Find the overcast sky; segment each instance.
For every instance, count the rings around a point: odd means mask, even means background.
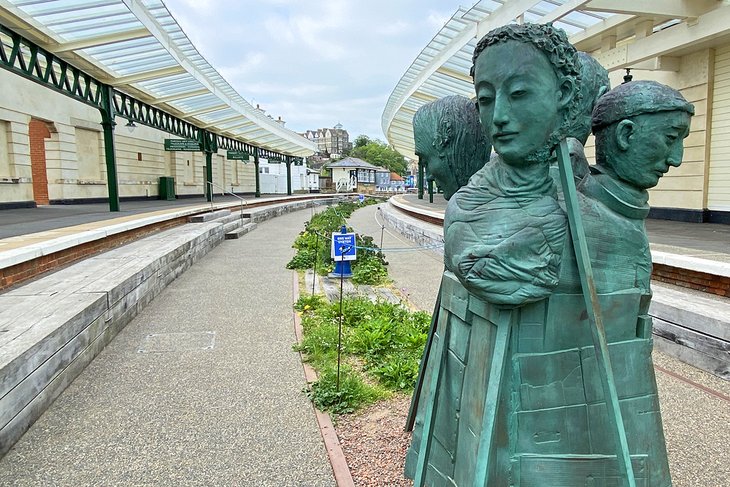
[[[361,134],[385,140],[381,127],[381,117],[387,100],[398,81],[419,53],[460,6],[472,6],[473,0],[165,0],[166,5],[198,50],[245,99],[254,105],[258,104],[276,119],[279,115],[287,122],[286,127],[298,132],[342,124],[352,139]]]

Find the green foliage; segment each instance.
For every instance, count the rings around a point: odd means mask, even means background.
[[[374,285],[383,284],[388,281],[388,275],[386,267],[387,263],[381,250],[368,250],[371,249],[377,249],[372,237],[357,235],[358,255],[357,259],[352,267],[353,275],[353,282],[357,284],[365,284]]]
[[[351,390],[343,392],[342,385],[346,382],[342,380],[339,396],[330,387],[329,378],[324,380],[325,372],[336,366],[339,319],[339,302],[329,304],[319,297],[306,297],[299,300],[296,305],[304,311],[302,321],[305,337],[298,349],[303,352],[310,363],[321,371],[321,386],[313,387],[309,397],[322,396],[318,399],[332,412],[348,411],[359,407],[360,394],[355,383],[360,374],[365,374],[386,390],[408,391],[414,387],[430,321],[429,315],[422,312],[412,312],[401,305],[380,301],[374,303],[363,297],[350,297],[343,300],[342,350],[344,363],[356,363],[360,368],[348,369]],[[343,401],[335,407],[331,404],[335,400]]]
[[[374,370],[375,375],[379,378],[381,383],[390,389],[405,391],[412,390],[417,379],[419,367],[419,360],[414,360],[414,357],[409,354],[403,352],[399,352],[387,356],[382,366]]]
[[[362,135],[356,138],[350,155],[375,165],[386,168],[401,175],[405,175],[407,168],[407,164],[403,156],[383,142],[377,139],[370,139],[366,136]]]
[[[340,371],[340,381],[338,390],[337,383],[337,374],[336,367],[329,367],[320,372],[319,379],[306,390],[307,395],[318,409],[328,411],[335,414],[345,414],[350,413],[379,399],[386,395],[382,389],[368,384],[364,381],[361,375],[351,367],[343,364]]]
[[[329,304],[324,296],[317,294],[305,294],[300,296],[294,306],[295,310],[300,311],[304,313],[312,313],[318,309]]]
[[[378,202],[368,197],[363,203],[349,202],[344,202],[313,215],[311,219],[306,225],[304,231],[299,234],[292,246],[298,250],[296,254],[287,264],[286,268],[303,270],[313,268],[316,260],[318,274],[326,274],[333,270],[334,263],[330,255],[330,243],[332,233],[339,232],[349,216],[357,209]],[[379,250],[358,250],[358,258],[353,265],[353,281],[358,284],[379,284],[387,281],[387,269],[384,267],[387,263]],[[357,245],[361,247],[376,248],[371,237],[357,235]]]

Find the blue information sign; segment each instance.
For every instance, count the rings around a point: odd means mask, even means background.
[[[355,233],[333,233],[332,237],[331,256],[334,261],[349,261],[356,260],[356,242]]]

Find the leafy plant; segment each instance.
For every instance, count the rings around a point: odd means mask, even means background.
[[[347,365],[342,365],[340,372],[340,381],[338,389],[337,382],[337,372],[335,367],[328,367],[321,372],[318,380],[313,383],[304,391],[318,409],[338,414],[352,413],[357,409],[385,396],[385,392],[381,389],[367,384],[353,368]]]
[[[414,386],[417,378],[420,362],[420,357],[417,357],[413,354],[402,352],[397,353],[386,356],[383,365],[375,369],[374,373],[386,387],[397,390],[411,390]]]
[[[305,313],[309,312],[313,312],[320,308],[329,304],[325,297],[319,294],[302,294],[294,305],[295,310],[300,311]]]

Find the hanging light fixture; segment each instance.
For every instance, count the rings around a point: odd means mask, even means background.
[[[125,125],[127,129],[131,134],[135,129],[137,127],[133,120],[130,119],[126,125]]]

